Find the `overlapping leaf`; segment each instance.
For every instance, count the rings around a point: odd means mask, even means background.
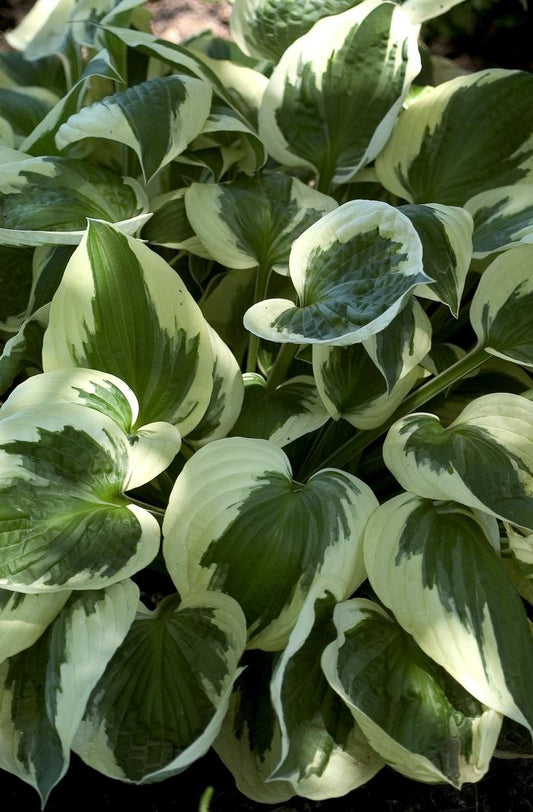
[[[127,437],[114,421],[93,409],[71,404],[45,404],[18,411],[0,420],[0,447],[1,465],[0,488],[0,586],[30,593],[99,588],[123,579],[147,565],[157,554],[160,536],[158,522],[146,511],[130,503],[123,493],[130,486],[132,465],[131,450]]]
[[[214,259],[229,268],[252,268],[256,266],[266,269],[272,268],[281,273],[286,273],[291,245],[297,237],[324,214],[338,207],[335,200],[310,188],[295,178],[279,173],[274,173],[252,178],[239,179],[223,184],[193,183],[184,196],[187,216],[195,232]]]
[[[293,243],[289,260],[290,275],[299,297],[299,307],[285,299],[273,299],[260,302],[246,312],[244,322],[247,329],[259,336],[277,342],[312,343],[342,346],[362,341],[386,328],[405,305],[409,295],[418,284],[432,282],[422,268],[422,245],[415,229],[407,217],[388,204],[375,201],[352,200],[326,215],[310,227]]]
[[[342,796],[365,783],[376,774],[383,764],[382,760],[370,746],[347,706],[329,685],[321,668],[321,657],[325,648],[337,635],[332,617],[335,604],[336,583],[325,580],[316,584],[311,591],[303,607],[298,621],[276,665],[271,684],[272,702],[281,727],[281,758],[271,777],[290,782],[298,795],[317,800]]]
[[[267,804],[282,803],[294,795],[294,788],[286,781],[269,779],[280,755],[281,737],[279,724],[269,697],[270,684],[275,655],[257,650],[235,683],[228,710],[213,746],[220,759],[231,772],[239,791],[254,801]]]
[[[349,181],[361,167],[373,160],[386,143],[411,83],[420,70],[415,28],[401,9],[394,4],[377,0],[368,0],[341,14],[323,18],[287,49],[272,74],[259,111],[259,132],[270,154],[282,165],[310,167],[318,173],[321,190],[326,190],[330,182],[340,183]]]
[[[524,245],[512,248],[499,255],[485,271],[475,292],[470,311],[470,320],[479,342],[487,352],[500,357],[529,367],[533,366],[533,275],[531,271],[533,264],[533,245]]]
[[[344,12],[358,3],[353,0],[323,0],[319,2],[308,0],[290,5],[280,0],[237,0],[233,3],[230,21],[230,28],[232,37],[244,53],[262,59],[266,59],[277,62],[288,47],[297,39],[308,31],[319,18]]]
[[[153,79],[131,87],[84,108],[72,116],[59,128],[56,138],[57,148],[62,149],[85,138],[93,137],[106,138],[128,146],[137,154],[146,181],[150,180],[161,168],[177,157],[200,132],[209,114],[212,94],[210,83],[192,77],[172,75]]]
[[[357,428],[366,430],[382,425],[389,416],[393,413],[416,382],[418,377],[418,367],[412,368],[389,389],[383,376],[361,344],[344,347],[313,346],[313,367],[317,388],[324,404],[330,415],[336,420],[342,418]]]
[[[447,782],[459,788],[465,782],[477,781],[486,773],[501,728],[501,714],[484,707],[464,690],[428,657],[405,632],[379,605],[365,599],[355,599],[338,605],[334,617],[339,636],[324,652],[322,662],[328,681],[348,705],[373,748],[395,769],[413,779],[430,783]]]
[[[122,84],[123,80],[117,69],[111,56],[107,50],[103,49],[92,58],[88,63],[79,79],[46,115],[40,120],[23,141],[20,148],[29,154],[36,155],[55,155],[59,153],[55,143],[55,134],[59,126],[78,110],[85,93],[93,83],[94,78],[106,78]]]
[[[368,487],[351,475],[335,469],[322,470],[303,485],[293,480],[289,461],[283,451],[265,440],[234,437],[216,441],[201,449],[186,463],[172,491],[164,521],[164,555],[169,572],[181,594],[186,595],[204,589],[224,591],[233,596],[242,607],[247,619],[250,647],[277,650],[283,647],[312,583],[322,574],[338,578],[340,594],[347,595],[365,579],[359,540],[367,519],[376,506],[376,499]],[[273,510],[278,519],[273,523]]]
[[[383,446],[384,461],[405,490],[430,499],[453,500],[533,530],[533,402],[519,395],[508,393],[494,393],[472,400],[451,425],[445,429],[434,414],[412,414],[396,422],[389,431]]]
[[[530,688],[533,678],[533,640],[523,604],[507,576],[501,560],[491,544],[498,539],[497,523],[488,517],[454,504],[437,504],[410,494],[402,494],[381,506],[368,523],[364,541],[365,557],[370,581],[380,600],[391,609],[402,627],[413,636],[425,653],[444,668],[479,701],[533,730],[533,705]]]
[[[49,325],[44,338],[43,365],[45,370],[80,366],[112,373],[127,383],[139,401],[138,426],[163,420],[177,426],[183,436],[198,424],[210,401],[213,384],[212,378],[213,356],[207,327],[198,307],[173,269],[140,241],[127,237],[107,223],[91,221],[82,242],[71,258],[52,302]]]
[[[376,160],[376,171],[382,184],[392,192],[414,203],[438,203],[461,206],[474,195],[493,188],[530,181],[533,174],[533,147],[531,136],[533,125],[533,76],[524,72],[499,69],[489,69],[450,80],[423,94],[417,101],[402,112],[391,138]]]
[[[144,213],[147,203],[144,193],[139,185],[108,170],[76,159],[56,157],[29,157],[21,154],[20,159],[13,162],[0,164],[0,216],[2,224],[0,231],[0,245],[76,244],[80,242],[89,217],[98,218],[116,223],[117,227],[128,233],[134,233],[149,218]]]
[[[473,225],[471,215],[463,208],[434,204],[402,206],[400,210],[412,221],[423,244],[423,269],[434,282],[429,286],[423,286],[417,290],[418,294],[447,304],[453,315],[457,317],[466,277],[472,257],[472,237]]]
[[[416,299],[411,298],[406,305],[387,327],[364,342],[364,347],[385,378],[389,392],[419,364],[423,361],[431,347],[431,323],[425,312]]]
[[[193,446],[199,447],[214,440],[226,437],[234,425],[240,413],[244,397],[244,384],[240,368],[233,354],[214,329],[207,325],[213,353],[212,388],[210,400],[206,410],[197,426],[188,436],[188,440]]]
[[[0,408],[0,419],[46,402],[51,407],[56,404],[72,403],[81,405],[106,415],[116,423],[128,437],[130,445],[131,467],[128,488],[133,489],[149,481],[166,469],[179,450],[181,443],[179,431],[171,424],[160,421],[135,428],[140,406],[133,392],[122,380],[111,374],[82,368],[56,369],[31,377],[17,386]]]
[[[7,660],[0,665],[0,766],[33,786],[39,793],[44,806],[50,792],[68,768],[72,740],[83,715],[88,698],[114,652],[120,644],[133,620],[139,592],[134,582],[124,581],[100,591],[86,591],[72,596],[53,624],[31,648]]]
[[[328,413],[322,402],[313,378],[309,376],[300,376],[288,380],[273,390],[268,388],[265,380],[261,375],[254,373],[245,373],[244,378],[245,389],[243,406],[232,432],[235,436],[265,438],[282,448],[294,440],[323,426],[328,418]]]
[[[520,183],[510,186],[506,186],[480,193],[466,201],[465,207],[473,217],[474,225],[473,245],[475,258],[482,258],[495,251],[501,251],[520,243],[533,243],[533,183]]]
[[[67,591],[44,594],[27,594],[0,589],[0,663],[5,660],[32,646],[39,638],[59,613],[69,598],[71,593]]]
[[[181,772],[206,752],[216,737],[226,713],[233,683],[239,672],[237,665],[245,644],[246,628],[242,611],[233,599],[221,593],[196,593],[179,602],[176,596],[168,596],[153,613],[140,606],[137,616],[128,633],[90,697],[86,712],[73,744],[73,749],[90,765],[109,776],[133,783],[158,781]]]
[[[23,322],[18,332],[5,343],[0,359],[0,393],[5,393],[19,374],[42,372],[41,360],[43,336],[48,323],[49,304],[39,309]]]

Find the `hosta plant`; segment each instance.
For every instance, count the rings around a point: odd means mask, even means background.
[[[43,802],[67,770],[71,750],[104,775],[139,785],[177,775],[213,747],[247,797],[274,804],[298,795],[317,800],[346,795],[388,765],[414,780],[459,786],[482,778],[494,755],[532,755],[533,707],[533,394],[533,75],[494,68],[444,81],[419,41],[420,24],[456,3],[413,0],[400,4],[378,0],[234,0],[231,43],[203,33],[179,45],[152,36],[146,11],[134,0],[39,0],[0,54],[0,328],[0,766],[35,787]]]

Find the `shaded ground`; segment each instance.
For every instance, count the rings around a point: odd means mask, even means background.
[[[461,792],[448,787],[434,787],[409,781],[387,767],[365,786],[343,798],[322,802],[312,802],[298,797],[278,806],[259,805],[249,801],[236,791],[231,777],[214,754],[210,753],[182,775],[167,780],[163,783],[140,787],[123,784],[91,771],[74,756],[67,776],[51,793],[45,812],[71,812],[73,807],[79,812],[128,812],[139,807],[145,812],[197,812],[201,796],[209,785],[215,789],[208,812],[371,812],[496,812],[533,812],[533,762],[524,760],[510,761],[495,759],[490,772],[478,784],[465,786]],[[0,783],[4,810],[22,809],[26,812],[38,812],[40,806],[37,794],[12,776],[3,773]]]
[[[71,812],[73,807],[79,812],[127,812],[139,806],[146,812],[197,812],[201,796],[210,785],[214,792],[209,808],[210,812],[258,812],[270,809],[274,812],[432,812],[533,812],[533,760],[494,760],[489,774],[476,785],[466,785],[461,792],[448,787],[433,787],[408,781],[387,767],[365,786],[341,799],[315,803],[298,798],[280,806],[268,807],[250,802],[235,790],[233,779],[214,754],[210,753],[182,775],[158,784],[138,788],[109,779],[88,768],[74,756],[68,774],[50,796],[46,812]],[[531,18],[517,0],[505,0],[491,3],[473,0],[459,7],[444,20],[426,27],[426,39],[433,51],[452,58],[468,69],[477,69],[492,66],[533,70],[533,29]],[[202,0],[154,0],[147,5],[154,13],[154,33],[177,42],[208,27],[218,36],[226,36],[230,7],[229,2],[209,2]],[[0,773],[0,791],[4,810],[22,809],[26,812],[38,812],[40,804],[35,791],[7,773]],[[14,27],[32,4],[31,0],[0,0],[0,31]]]

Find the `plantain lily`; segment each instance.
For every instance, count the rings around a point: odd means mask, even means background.
[[[150,34],[147,11],[135,0],[39,0],[0,53],[0,600],[0,766],[35,788],[44,803],[68,768],[71,750],[98,772],[134,785],[176,777],[213,747],[245,796],[260,804],[284,804],[295,795],[316,802],[353,793],[350,808],[360,805],[361,787],[386,765],[415,781],[461,786],[487,775],[493,754],[532,756],[533,641],[530,624],[533,563],[533,79],[527,72],[494,68],[443,80],[442,64],[419,52],[420,24],[457,4],[458,0],[234,0],[229,43],[205,34],[177,45]]]

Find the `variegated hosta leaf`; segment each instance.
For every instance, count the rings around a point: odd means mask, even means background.
[[[317,389],[324,404],[330,415],[336,420],[342,418],[357,428],[365,430],[380,426],[393,413],[416,382],[419,374],[419,368],[413,368],[389,390],[383,376],[361,344],[356,344],[348,347],[331,347],[314,345],[313,350],[313,368]]]
[[[383,446],[383,456],[385,463],[405,490],[429,499],[453,500],[533,530],[533,402],[519,395],[508,393],[493,393],[473,400],[450,426],[444,428],[434,414],[412,414],[396,422],[389,431]]]
[[[68,769],[72,740],[83,715],[89,695],[101,676],[114,652],[122,642],[134,618],[139,591],[132,581],[123,581],[100,591],[83,591],[72,596],[53,624],[32,647],[4,662],[0,667],[0,766],[33,786],[39,792],[44,807],[50,792]]]
[[[217,735],[227,710],[233,683],[239,672],[237,666],[245,645],[246,629],[243,613],[237,603],[226,594],[199,592],[184,598],[180,605],[177,596],[168,596],[153,613],[140,605],[137,617],[89,699],[85,716],[78,730],[73,747],[86,763],[109,776],[133,783],[154,782],[181,772],[206,752]]]
[[[459,789],[463,783],[479,781],[487,771],[501,728],[501,715],[491,708],[485,708],[421,650],[416,643],[378,604],[360,598],[338,604],[333,618],[338,631],[338,638],[323,652],[322,665],[329,682],[350,708],[371,745],[392,767],[412,779],[429,783],[448,782]]]
[[[414,287],[432,280],[422,270],[422,244],[411,222],[395,208],[379,201],[355,200],[346,203],[323,217],[307,229],[293,244],[289,260],[290,274],[300,300],[299,307],[285,299],[272,299],[257,303],[246,312],[244,320],[246,328],[257,335],[275,342],[312,343],[341,346],[363,341],[388,326],[405,305]]]
[[[57,148],[62,149],[87,137],[107,138],[132,148],[138,156],[144,177],[147,182],[164,166],[177,157],[200,132],[210,110],[212,91],[209,83],[192,77],[172,75],[147,81],[115,94],[84,108],[72,116],[60,128],[56,136]]]
[[[182,596],[203,589],[224,591],[233,596],[242,607],[247,619],[250,649],[278,650],[283,648],[311,585],[323,574],[338,578],[340,595],[348,596],[365,578],[359,541],[365,524],[377,503],[371,490],[358,479],[340,470],[328,469],[317,473],[304,485],[293,480],[289,461],[283,451],[266,440],[234,437],[216,441],[201,449],[186,463],[173,488],[163,525],[165,538],[163,551],[170,575]]]
[[[360,168],[372,161],[385,145],[411,83],[420,70],[416,29],[398,6],[378,0],[368,0],[343,13],[322,19],[289,47],[273,71],[259,111],[259,133],[269,153],[282,165],[311,167],[319,174],[320,189],[327,189],[330,182],[344,183],[350,180]]]
[[[210,69],[193,50],[167,40],[160,39],[149,33],[117,26],[107,25],[106,32],[125,44],[128,48],[159,60],[175,69],[181,74],[187,74],[211,82],[216,89],[218,95],[225,97],[224,89],[215,72]]]
[[[60,125],[64,123],[70,116],[78,111],[82,99],[95,77],[110,79],[121,84],[123,80],[110,54],[104,49],[95,55],[88,63],[79,79],[70,89],[39,122],[27,136],[21,145],[21,150],[34,155],[56,155],[58,151],[55,142],[55,134]]]
[[[33,251],[27,248],[0,246],[0,287],[2,291],[2,298],[0,302],[0,329],[12,332],[19,330],[27,307],[33,280],[32,264],[33,258]]]
[[[186,187],[159,195],[149,203],[152,211],[152,216],[144,226],[140,236],[151,244],[160,245],[176,249],[182,249],[199,256],[209,259],[210,255],[203,245],[190,225],[185,209],[185,197]]]
[[[381,506],[369,521],[364,540],[365,559],[371,584],[379,599],[390,608],[403,628],[412,635],[425,653],[449,672],[461,685],[481,702],[533,730],[533,639],[522,601],[508,578],[501,559],[492,546],[490,535],[498,534],[496,522],[491,527],[485,514],[479,515],[456,504],[437,504],[405,492]]]
[[[245,373],[244,378],[245,391],[243,407],[231,433],[236,436],[262,438],[267,439],[279,447],[283,447],[296,439],[320,428],[327,422],[329,415],[323,404],[312,376],[300,376],[290,379],[273,390],[269,389],[264,378],[257,373]]]
[[[431,336],[432,330],[431,323],[422,307],[415,298],[411,298],[403,309],[384,330],[374,335],[364,342],[364,347],[384,377],[390,394],[397,383],[408,375],[427,355],[431,347]]]
[[[505,526],[509,547],[515,560],[524,576],[533,582],[533,533],[522,530],[506,522]]]
[[[0,589],[0,663],[33,645],[57,616],[67,601],[71,593],[67,591],[36,595],[26,594]]]
[[[238,361],[242,362],[248,347],[250,335],[243,325],[243,316],[249,306],[253,302],[256,278],[256,274],[250,273],[246,270],[231,270],[216,279],[216,283],[209,287],[199,303],[202,313],[206,319],[228,345]],[[279,280],[283,277],[274,277]]]
[[[449,307],[453,315],[457,317],[466,277],[472,257],[472,240],[473,224],[471,215],[463,208],[433,204],[401,206],[400,210],[409,218],[415,227],[423,245],[423,269],[434,282],[429,286],[422,286],[416,291],[417,295],[443,302]]]
[[[41,121],[56,104],[59,100],[55,94],[42,87],[28,87],[8,88],[0,87],[0,109],[2,117],[11,125],[17,146],[21,144],[24,139]]]
[[[7,341],[0,357],[0,394],[5,393],[19,374],[40,372],[42,368],[41,360],[43,336],[48,323],[49,311],[49,305],[45,305],[37,310],[27,319],[23,323],[18,332]]]
[[[511,248],[498,256],[484,272],[474,295],[470,311],[470,320],[480,343],[487,352],[503,358],[533,368],[533,245],[522,245]]]
[[[0,54],[0,86],[10,88],[40,86],[50,89],[58,96],[63,96],[66,89],[64,68],[58,54],[41,60],[27,60],[22,53],[11,50],[3,50]]]
[[[208,332],[211,343],[213,355],[213,365],[212,378],[213,384],[210,401],[206,411],[196,428],[188,436],[188,442],[195,447],[200,447],[208,442],[225,437],[233,427],[240,413],[244,397],[244,386],[241,370],[233,354],[214,329],[207,324]]]
[[[148,482],[166,469],[181,447],[181,435],[174,425],[163,422],[156,422],[134,429],[140,405],[130,387],[117,377],[108,373],[80,368],[55,370],[32,376],[17,386],[0,408],[0,419],[22,410],[43,404],[75,403],[95,410],[109,417],[127,434],[131,447],[131,472],[128,484],[130,490]]]
[[[108,170],[77,159],[50,157],[35,157],[0,165],[0,205],[0,245],[78,244],[86,228],[87,218],[92,217],[115,222],[120,229],[131,233],[140,227],[149,217],[143,214],[146,204],[145,196],[139,185]]]
[[[533,126],[533,76],[525,72],[500,69],[489,69],[453,79],[425,93],[401,115],[390,139],[376,161],[376,169],[380,182],[390,191],[411,202],[420,203],[432,202],[461,206],[474,195],[486,190],[512,184],[528,182],[533,176],[532,130]]]
[[[43,366],[45,370],[80,366],[112,373],[127,383],[136,395],[140,406],[137,425],[163,421],[176,425],[183,436],[198,424],[210,401],[213,383],[212,378],[213,357],[207,327],[198,307],[173,269],[139,240],[126,237],[108,223],[90,221],[86,234],[68,264],[51,306],[50,321],[43,343]]]
[[[268,83],[268,78],[257,70],[233,62],[229,59],[213,59],[200,51],[195,51],[196,55],[215,73],[218,79],[222,83],[234,106],[249,122],[256,126],[258,110]],[[190,46],[195,47],[194,41]]]
[[[465,207],[473,217],[474,224],[473,245],[475,258],[482,258],[496,251],[501,251],[520,243],[533,243],[533,183],[519,183],[514,185],[501,187],[478,194],[466,201]]]
[[[157,555],[160,533],[157,521],[146,511],[130,503],[122,493],[129,488],[132,477],[132,456],[127,437],[113,420],[93,409],[71,404],[53,404],[24,409],[0,420],[0,586],[30,593],[99,588],[128,577],[148,564]]]
[[[433,343],[429,353],[420,364],[433,375],[437,375],[447,369],[459,360],[464,357],[466,353],[464,349],[456,345],[448,343]]]
[[[78,45],[94,48],[96,42],[101,36],[105,37],[105,29],[114,23],[126,26],[131,23],[138,26],[142,19],[138,14],[132,16],[138,6],[142,6],[142,0],[77,0],[76,5],[71,15],[70,25],[73,38]],[[148,11],[144,11],[148,16]]]
[[[280,173],[250,177],[221,184],[193,183],[185,195],[187,216],[194,230],[213,258],[221,264],[229,268],[251,268],[258,266],[287,274],[290,247],[297,237],[324,214],[338,207],[335,200],[310,188],[297,179]]]
[[[285,649],[277,662],[271,684],[272,703],[281,727],[281,757],[272,777],[290,782],[298,795],[317,800],[339,797],[362,785],[376,774],[383,765],[382,760],[370,746],[347,706],[329,685],[321,668],[321,657],[325,648],[336,636],[336,630],[332,620],[337,591],[335,582],[325,579],[315,585],[308,596]]]
[[[15,148],[15,135],[13,129],[11,125],[8,120],[0,117],[0,145],[5,146],[9,148]]]
[[[26,311],[27,317],[45,305],[49,305],[58,287],[67,264],[76,246],[71,245],[44,245],[36,247],[33,253],[33,264],[32,273],[33,277],[32,286]]]
[[[219,101],[213,103],[210,114],[206,120],[198,137],[191,145],[190,151],[184,153],[178,160],[183,161],[189,160],[193,162],[198,150],[202,147],[214,147],[219,151],[222,161],[221,170],[214,176],[217,181],[233,166],[237,166],[244,172],[251,175],[256,172],[265,164],[267,157],[265,147],[252,126],[236,109]]]
[[[232,774],[239,791],[255,802],[267,804],[282,803],[296,794],[289,782],[269,778],[281,754],[281,737],[279,724],[271,704],[269,695],[274,655],[256,650],[235,683],[228,710],[213,746],[219,757]]]
[[[245,54],[258,58],[277,62],[290,45],[309,30],[315,22],[323,17],[338,14],[351,8],[357,4],[357,0],[306,0],[289,4],[280,0],[234,0],[230,20],[231,36]]]

